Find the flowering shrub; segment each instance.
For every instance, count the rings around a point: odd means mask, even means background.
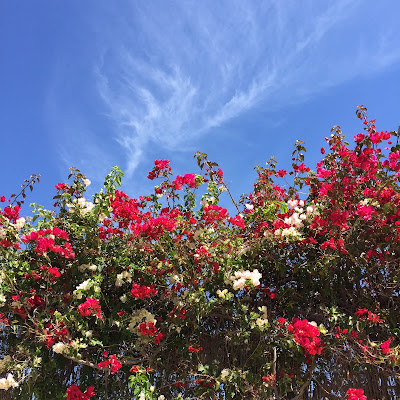
[[[1,332],[0,389],[10,390],[17,399],[125,399],[156,400],[183,398],[224,399],[272,399],[307,398],[388,399],[399,397],[400,331],[400,269],[400,157],[399,132],[379,132],[367,118],[365,107],[356,111],[366,130],[356,135],[351,146],[336,126],[314,171],[305,164],[303,142],[296,141],[291,171],[277,170],[274,158],[264,167],[256,166],[257,176],[252,192],[233,202],[234,213],[222,205],[227,191],[222,171],[202,153],[196,153],[199,172],[174,177],[168,160],[157,160],[147,178],[159,181],[151,194],[134,198],[120,190],[122,173],[116,166],[106,178],[103,189],[88,202],[84,196],[90,180],[73,168],[67,182],[56,184],[53,211],[33,204],[33,216],[20,217],[22,202],[17,195],[0,197],[0,316]],[[20,196],[36,180],[36,176],[24,186]]]

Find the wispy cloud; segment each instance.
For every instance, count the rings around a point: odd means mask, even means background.
[[[239,1],[201,2],[189,1],[132,2],[126,10],[119,3],[115,9],[107,11],[115,17],[103,32],[98,32],[97,40],[102,43],[102,55],[95,69],[98,92],[107,109],[108,116],[115,129],[115,139],[124,150],[127,174],[131,175],[150,149],[156,146],[175,151],[187,148],[193,140],[208,134],[225,123],[252,109],[275,110],[306,99],[326,88],[337,85],[352,78],[381,71],[399,62],[400,52],[395,45],[396,32],[383,25],[376,25],[367,45],[358,29],[367,28],[359,15],[365,8],[365,3],[360,0],[306,1]]]

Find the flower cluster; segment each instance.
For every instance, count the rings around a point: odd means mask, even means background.
[[[296,342],[302,347],[307,354],[312,355],[321,354],[323,349],[323,344],[322,340],[318,337],[320,334],[319,328],[310,323],[306,319],[302,320],[295,318],[292,323],[287,326],[287,330],[293,334]]]
[[[88,298],[87,298],[85,302],[80,304],[77,309],[80,315],[82,316],[86,316],[95,315],[99,320],[103,320],[102,312],[99,300],[90,297]]]
[[[170,160],[155,160],[154,162],[155,166],[152,171],[149,172],[147,177],[149,178],[147,179],[153,180],[158,177],[167,175],[171,170],[170,164]]]
[[[371,323],[375,324],[383,322],[383,321],[378,315],[373,313],[367,309],[365,308],[364,308],[356,311],[355,315],[359,318],[363,320],[365,320]]]
[[[364,395],[364,391],[363,389],[359,389],[351,388],[347,390],[346,395],[346,400],[367,400],[367,396]]]
[[[157,321],[156,322],[155,316],[145,309],[142,309],[139,311],[134,312],[130,320],[129,326],[128,328],[133,334],[133,332],[137,332],[137,328],[139,324],[143,322],[147,325],[150,321],[151,322],[155,325]]]
[[[154,344],[159,344],[161,341],[165,336],[163,333],[158,331],[153,322],[149,321],[148,323],[144,322],[139,324],[138,333],[139,333],[143,336],[146,336],[155,337],[154,342]]]
[[[232,281],[233,289],[237,290],[241,290],[245,289],[245,287],[249,286],[258,287],[260,284],[260,279],[262,278],[262,274],[256,269],[252,271],[247,270],[243,271],[243,270],[235,272],[235,274],[229,278]]]
[[[108,359],[104,360],[96,365],[100,368],[105,368],[110,367],[111,371],[111,375],[117,372],[121,367],[122,369],[122,364],[118,360],[115,354],[109,356],[107,351],[106,351],[102,353],[103,357],[108,357]]]
[[[193,188],[194,188],[198,186],[196,182],[196,175],[194,174],[186,174],[182,177],[178,175],[174,181],[172,183],[173,188],[176,190],[182,190],[182,186],[184,185],[188,185],[188,187]]]
[[[53,252],[59,254],[65,258],[74,258],[75,254],[74,253],[71,245],[68,241],[69,237],[66,232],[56,227],[51,228],[53,229],[41,229],[30,233],[21,237],[22,242],[27,243],[35,242],[36,244],[34,249],[39,255],[43,255],[44,253]],[[65,241],[63,245],[57,245],[55,242],[56,237]]]
[[[144,299],[148,298],[152,296],[156,296],[158,292],[158,290],[156,289],[154,284],[153,284],[149,286],[142,285],[142,286],[136,283],[133,283],[132,286],[131,293],[132,297],[140,299]]]
[[[67,396],[66,400],[89,400],[90,398],[91,397],[95,395],[93,386],[88,386],[85,392],[83,393],[77,385],[71,385],[67,390]]]
[[[0,390],[9,390],[7,389],[18,387],[18,383],[15,380],[12,374],[8,373],[6,378],[0,378]]]

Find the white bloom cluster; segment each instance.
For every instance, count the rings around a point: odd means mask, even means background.
[[[56,342],[52,347],[52,348],[55,353],[62,354],[68,350],[68,347],[65,343],[61,342]]]
[[[145,322],[146,324],[149,322],[156,324],[157,320],[156,322],[155,316],[145,309],[141,309],[143,310],[137,311],[132,315],[128,328],[132,333],[136,333],[137,332],[137,328],[140,323]]]
[[[78,267],[78,268],[80,272],[84,272],[86,269],[90,271],[96,271],[97,267],[96,265],[90,264],[83,264]]]
[[[203,196],[202,201],[200,201],[200,206],[201,204],[204,208],[205,207],[211,204],[215,204],[217,201],[215,197],[214,196],[210,197]]]
[[[120,299],[122,303],[127,303],[125,302],[129,299],[128,298],[127,294],[125,294],[121,296]]]
[[[267,310],[266,306],[263,306],[258,308],[259,310],[262,314],[262,316],[256,320],[256,324],[260,330],[264,330],[269,324]]]
[[[365,198],[365,199],[359,202],[358,204],[363,205],[361,206],[366,206],[370,205],[374,207],[379,208],[380,206],[379,202],[370,198]]]
[[[18,387],[18,383],[15,380],[12,374],[9,373],[6,378],[1,378],[0,381],[0,389],[4,390],[8,390],[11,387]]]
[[[22,229],[25,224],[25,218],[23,217],[21,217],[17,219],[14,225],[15,227],[18,231]]]
[[[95,292],[98,293],[102,290],[101,289],[93,280],[89,279],[77,286],[74,292],[74,295],[75,293],[77,299],[82,299],[83,295],[82,293],[83,291],[87,291],[91,289],[93,287]]]
[[[74,199],[72,204],[66,204],[69,208],[69,212],[72,213],[76,210],[74,209],[79,209],[81,213],[83,215],[89,212],[93,209],[94,205],[92,202],[87,202],[85,198],[83,197],[82,197],[78,199]]]
[[[237,290],[241,290],[242,289],[246,286],[252,285],[252,286],[256,287],[260,285],[260,280],[262,276],[260,272],[256,269],[252,271],[247,270],[243,272],[243,270],[235,272],[234,276],[230,277],[230,281],[231,280],[233,285],[233,289]]]
[[[220,377],[219,377],[222,382],[225,382],[227,378],[231,373],[232,372],[228,369],[226,368],[222,370],[220,374]]]
[[[125,283],[125,281],[130,283],[131,281],[132,283],[132,275],[131,273],[127,271],[123,271],[123,272],[117,275],[117,278],[115,282],[115,286],[120,287]]]
[[[228,292],[228,291],[229,290],[225,289],[221,291],[219,288],[216,293],[218,296],[219,297],[223,299],[225,299]]]
[[[310,205],[304,209],[305,204],[303,200],[298,200],[294,199],[288,201],[288,205],[295,211],[291,216],[284,219],[285,224],[292,225],[288,228],[278,229],[274,232],[275,236],[285,238],[285,237],[290,238],[297,239],[301,237],[301,233],[297,230],[304,225],[304,221],[312,214],[315,212],[315,205]]]

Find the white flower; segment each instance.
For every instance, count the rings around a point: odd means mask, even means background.
[[[138,399],[141,400],[145,400],[145,394],[142,390],[142,392],[140,392],[139,397]]]
[[[263,330],[268,323],[268,320],[261,318],[257,318],[256,323],[260,330]]]
[[[298,202],[299,204],[298,200],[296,200],[292,199],[294,200],[289,200],[288,203],[289,206],[294,209],[296,206],[297,208]]]
[[[98,266],[91,264],[93,265],[88,265],[87,268],[88,269],[91,271],[96,271],[97,267]]]
[[[83,178],[83,183],[86,187],[90,185],[91,183],[91,181],[89,179],[85,178],[84,180]]]
[[[134,312],[130,321],[128,328],[132,333],[136,332],[137,328],[137,327],[141,322],[145,322],[146,324],[149,322],[153,322],[151,323],[156,324],[157,322],[154,315],[149,312],[145,309],[142,309],[142,310]]]
[[[82,208],[84,207],[86,203],[86,199],[84,197],[80,197],[82,198],[77,199],[78,206],[82,207]]]
[[[94,205],[92,202],[87,202],[86,201],[85,206],[82,211],[82,214],[85,214],[89,212],[93,209]]]
[[[125,294],[120,297],[121,302],[125,303],[127,300],[127,295]]]
[[[89,289],[92,285],[92,283],[90,279],[87,280],[83,282],[79,285],[76,287],[76,291],[80,290],[84,290],[85,291]]]
[[[67,349],[67,345],[64,345],[66,344],[62,342],[58,342],[52,346],[53,351],[56,353],[60,354],[64,353]]]
[[[260,280],[262,276],[256,268],[255,270],[251,271],[248,270],[244,271],[243,270],[235,272],[235,274],[231,279],[233,282],[233,288],[236,290],[240,290],[249,285],[248,281],[251,281],[251,284],[255,287],[259,286],[260,284]]]
[[[253,210],[254,209],[254,205],[250,204],[245,204],[245,207],[249,210]]]
[[[3,307],[6,301],[6,297],[2,294],[0,296],[0,307]]]
[[[165,396],[164,395],[160,395],[158,398],[158,400],[165,400]]]
[[[5,390],[7,390],[11,387],[18,387],[18,383],[15,380],[12,374],[8,373],[7,378],[1,378],[0,381],[0,389]]]
[[[132,275],[131,273],[127,271],[123,271],[123,272],[117,275],[117,278],[115,282],[115,286],[120,287],[123,285],[125,279],[127,282],[131,282],[132,280]]]
[[[89,330],[84,333],[87,338],[91,338],[93,334],[93,331],[91,330]]]
[[[310,214],[314,212],[315,210],[315,206],[313,205],[311,205],[307,207],[306,210],[307,214]]]
[[[23,227],[25,223],[25,218],[23,217],[21,217],[17,219],[14,225],[17,230],[19,231]]]
[[[228,292],[227,288],[226,290],[225,288],[222,292],[219,288],[216,293],[218,296],[219,297],[223,299],[225,299],[225,297]]]
[[[155,388],[155,386],[150,386],[150,389],[149,387],[150,392],[154,392]]]
[[[230,374],[230,370],[225,368],[225,369],[222,370],[220,375],[220,379],[223,381],[227,380],[226,379]]]

